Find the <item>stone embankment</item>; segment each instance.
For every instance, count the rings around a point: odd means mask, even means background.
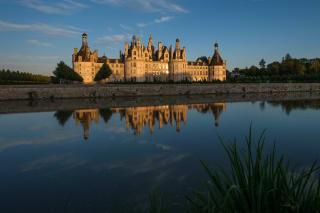
[[[57,99],[80,98],[94,98],[117,97],[157,96],[164,96],[216,94],[241,94],[264,93],[300,92],[320,92],[320,83],[241,83],[236,84],[128,84],[124,85],[118,84],[94,85],[34,85],[0,86],[0,101],[11,100],[38,100],[47,99],[52,100]]]

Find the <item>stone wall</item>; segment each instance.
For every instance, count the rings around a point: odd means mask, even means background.
[[[126,97],[109,97],[105,98],[69,99],[60,99],[52,100],[48,99],[36,100],[20,100],[2,101],[0,104],[0,114],[13,113],[40,112],[45,112],[61,110],[64,111],[71,111],[81,109],[93,109],[97,108],[102,109],[110,108],[129,107],[154,106],[169,105],[201,104],[216,103],[242,102],[269,101],[316,100],[320,100],[320,91],[316,92],[299,92],[277,93],[260,93],[238,94],[218,94],[196,95],[165,96]]]
[[[9,100],[28,100],[51,99],[51,100],[63,98],[91,98],[114,97],[125,97],[148,96],[165,96],[182,95],[227,94],[239,94],[262,93],[300,92],[320,92],[320,83],[252,83],[248,84],[241,83],[237,84],[130,84],[118,84],[84,85],[30,85],[0,86],[0,101]]]

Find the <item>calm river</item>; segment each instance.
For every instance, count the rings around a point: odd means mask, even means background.
[[[149,106],[74,110],[7,114],[0,114],[0,212],[133,212],[145,209],[148,204],[148,195],[152,192],[162,193],[172,202],[179,202],[194,189],[201,189],[207,177],[198,159],[205,160],[211,167],[228,165],[225,154],[219,141],[217,135],[221,136],[227,143],[238,137],[240,145],[244,143],[243,138],[248,134],[250,123],[252,122],[255,138],[266,128],[267,143],[271,146],[275,142],[279,153],[283,154],[299,167],[307,167],[315,160],[320,160],[320,100],[290,101],[226,102],[213,102],[205,104]]]

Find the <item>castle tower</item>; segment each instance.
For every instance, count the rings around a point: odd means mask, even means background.
[[[219,47],[218,43],[215,43],[214,48],[215,49],[213,59],[213,65],[223,65],[223,61],[219,53]]]
[[[137,42],[136,36],[134,35],[133,34],[131,46],[136,46]]]
[[[158,60],[160,60],[162,56],[162,42],[158,42]]]
[[[88,45],[87,35],[88,34],[84,33],[82,35],[82,45],[83,47],[87,47]]]
[[[215,80],[219,80],[222,81],[226,80],[226,61],[221,58],[219,51],[219,44],[217,43],[215,43],[214,48],[214,54],[211,60],[209,67],[209,81]]]
[[[177,37],[176,42],[176,49],[180,49],[180,41]]]
[[[153,45],[153,41],[151,33],[150,35],[148,44],[148,48],[150,51]]]

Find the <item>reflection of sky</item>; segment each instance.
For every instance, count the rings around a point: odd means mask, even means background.
[[[64,126],[60,126],[52,113],[40,113],[1,115],[0,120],[1,133],[0,138],[0,157],[1,179],[0,187],[5,195],[2,199],[3,203],[0,207],[1,212],[28,210],[35,212],[49,210],[62,212],[67,198],[70,197],[71,206],[82,212],[127,208],[131,205],[138,206],[144,206],[147,194],[154,189],[160,189],[169,194],[176,194],[187,191],[189,187],[198,187],[206,177],[197,158],[205,160],[212,166],[226,165],[225,157],[217,138],[217,134],[228,140],[238,137],[242,138],[247,135],[249,124],[253,123],[254,131],[259,132],[267,128],[267,140],[271,143],[275,140],[280,152],[291,158],[292,162],[301,166],[307,166],[314,160],[319,159],[320,150],[317,111],[313,109],[292,111],[288,116],[280,106],[274,107],[267,103],[261,112],[261,102],[249,103],[227,103],[226,111],[221,114],[218,128],[214,124],[214,115],[209,113],[203,114],[191,109],[187,113],[187,124],[182,123],[180,134],[169,123],[159,130],[159,124],[155,124],[155,130],[153,135],[145,128],[140,135],[134,136],[131,129],[126,129],[125,121],[120,122],[120,114],[113,114],[108,123],[104,123],[103,119],[99,118],[99,123],[92,122],[90,129],[90,137],[86,142],[83,138],[83,130],[81,126],[76,127],[74,120],[70,118]]]

